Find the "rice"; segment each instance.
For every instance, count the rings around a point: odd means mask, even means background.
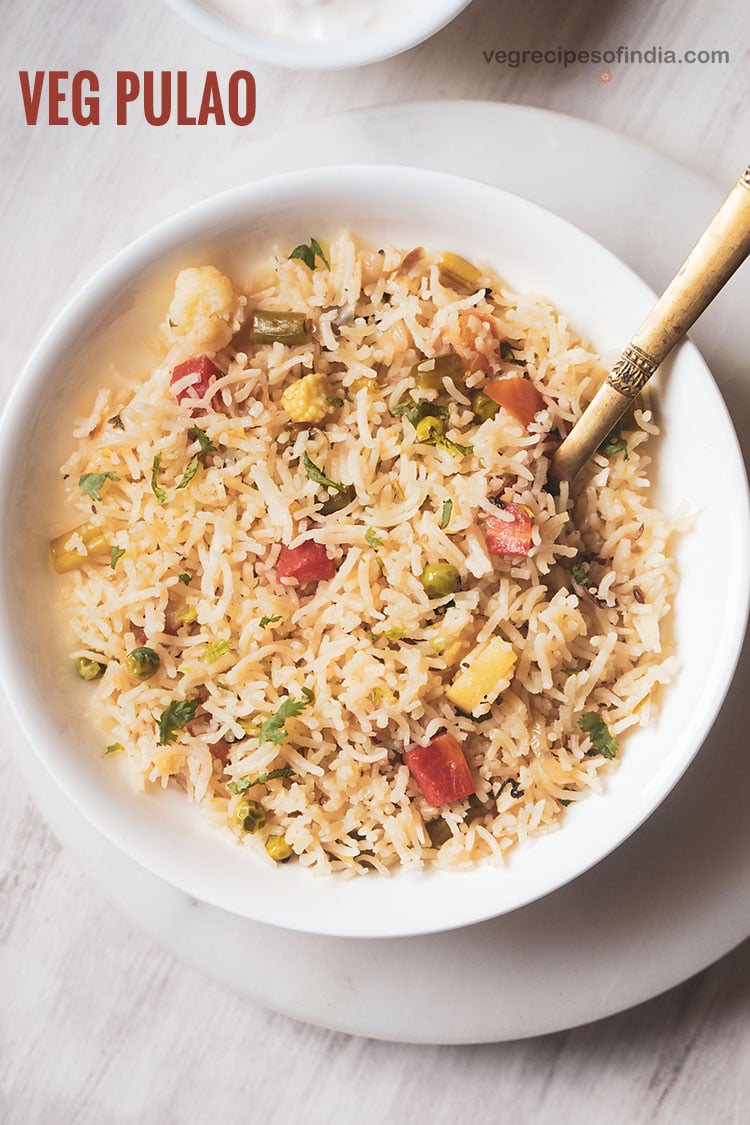
[[[346,232],[335,239],[315,269],[277,249],[240,294],[233,284],[208,300],[211,278],[198,267],[162,327],[159,364],[140,381],[97,392],[93,408],[74,430],[75,446],[62,470],[73,506],[106,541],[106,550],[88,555],[81,531],[70,541],[80,556],[63,585],[73,653],[107,666],[92,688],[91,714],[107,746],[125,755],[138,787],[176,786],[205,807],[216,825],[268,860],[280,836],[299,861],[317,872],[386,872],[435,864],[460,870],[480,859],[502,864],[510,848],[530,835],[558,828],[567,805],[600,791],[615,762],[579,721],[593,713],[614,739],[651,718],[675,660],[662,636],[677,580],[667,544],[672,527],[650,500],[648,444],[658,432],[650,408],[636,409],[616,454],[597,453],[581,476],[572,507],[544,490],[551,453],[605,378],[601,361],[542,296],[516,293],[483,266],[480,287],[471,293],[446,281],[435,255],[421,249],[361,248]],[[448,731],[460,742],[476,792],[437,808],[429,806],[402,754]],[[512,647],[516,666],[485,717],[461,714],[445,694],[476,647],[500,636]],[[505,408],[479,423],[471,397],[489,378],[525,372],[543,395],[544,406],[526,428]],[[303,312],[312,327],[304,344],[252,344],[247,327],[250,309]],[[515,557],[492,554],[486,520],[508,519],[497,498],[532,514],[531,553]],[[333,577],[307,586],[275,575],[282,552],[312,542],[326,546]],[[323,377],[326,404],[320,421],[294,424],[281,397],[311,373]],[[403,403],[440,403],[447,412],[448,447],[421,441]],[[448,377],[441,392],[415,389],[415,366],[450,351],[460,357],[464,378]],[[432,562],[450,563],[462,574],[460,592],[430,599],[419,577]],[[171,374],[189,356],[212,354],[217,376],[194,398],[197,376]],[[310,477],[305,457],[333,483],[357,490],[351,503],[325,516],[319,509],[338,492]],[[128,668],[127,655],[145,645],[160,658],[157,674],[139,682]],[[169,708],[187,701],[193,714],[166,732],[159,725]],[[96,500],[75,483],[85,474],[104,474]],[[248,832],[247,801],[260,819]]]

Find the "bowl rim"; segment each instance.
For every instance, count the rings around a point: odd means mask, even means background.
[[[285,916],[280,920],[273,909],[240,910],[202,884],[200,888],[169,857],[153,856],[131,825],[112,824],[99,808],[92,808],[86,797],[86,782],[61,767],[43,748],[49,735],[45,716],[35,715],[25,677],[9,658],[13,595],[5,566],[0,566],[0,682],[26,739],[57,783],[96,828],[149,871],[191,895],[256,920],[306,932],[345,937],[398,937],[451,930],[516,910],[572,881],[623,843],[649,817],[676,784],[700,749],[723,703],[739,659],[750,603],[750,505],[747,481],[738,442],[729,413],[710,372],[695,346],[689,341],[681,347],[688,350],[715,396],[729,435],[737,471],[735,485],[742,485],[742,517],[735,529],[745,564],[728,640],[721,657],[717,686],[705,706],[691,744],[650,789],[649,796],[626,818],[624,828],[591,857],[586,856],[542,890],[534,889],[508,906],[489,903],[456,920],[407,924],[407,928],[395,928],[385,920],[376,925],[349,918],[346,926]],[[371,191],[374,176],[403,185],[417,177],[420,187],[440,183],[446,188],[483,193],[489,198],[509,197],[513,204],[568,229],[572,235],[606,258],[646,294],[654,295],[636,273],[592,237],[546,208],[498,187],[459,176],[398,165],[339,165],[286,173],[235,187],[191,205],[145,231],[97,270],[62,307],[39,339],[10,393],[0,419],[0,463],[11,464],[15,448],[21,444],[22,420],[28,415],[41,387],[50,380],[50,367],[73,324],[107,303],[125,280],[131,281],[168,253],[205,234],[205,230],[228,209],[235,222],[233,207],[262,208],[287,192],[300,197],[310,185],[356,183]],[[14,491],[13,473],[0,471],[0,519],[5,527]],[[399,872],[396,878],[409,879],[411,872]],[[430,878],[432,871],[418,874]]]
[[[360,67],[388,59],[418,45],[439,32],[468,6],[473,0],[423,0],[416,12],[398,22],[394,31],[378,28],[339,40],[296,40],[255,32],[246,28],[208,7],[200,0],[166,0],[167,4],[184,20],[198,32],[225,48],[261,62],[287,68],[310,70],[334,70]]]

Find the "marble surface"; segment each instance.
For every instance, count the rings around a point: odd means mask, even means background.
[[[371,1042],[311,1028],[267,1012],[166,954],[106,901],[46,828],[17,771],[4,753],[0,761],[0,1119],[4,1122],[195,1122],[228,1116],[279,1122],[304,1113],[315,1122],[408,1120],[425,1111],[439,1123],[460,1113],[486,1122],[511,1113],[518,1122],[738,1122],[746,1120],[750,1081],[750,946],[747,942],[704,973],[648,1004],[588,1027],[523,1042],[468,1048],[409,1047]],[[225,76],[244,62],[201,39],[156,0],[74,0],[63,6],[29,0],[6,14],[2,47],[2,184],[4,385],[66,293],[133,235],[178,206],[218,188],[216,170],[253,155],[253,141],[322,114],[385,101],[468,98],[525,102],[579,115],[639,139],[703,175],[728,184],[747,161],[750,82],[745,5],[722,0],[707,9],[696,1],[610,3],[533,0],[523,5],[477,0],[444,33],[403,57],[356,72],[296,75],[257,65],[258,120],[249,130],[103,125],[96,129],[25,127],[17,84],[18,68],[95,68],[104,83],[119,69],[184,69],[197,78],[210,68]],[[481,51],[503,47],[655,46],[732,51],[729,66],[612,66],[612,82],[600,83],[593,68],[507,67],[485,64]],[[742,370],[729,372],[729,398],[742,394]],[[415,163],[422,158],[419,133],[414,136]],[[485,137],[477,143],[501,146],[503,138]]]

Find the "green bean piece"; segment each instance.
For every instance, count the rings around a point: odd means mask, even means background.
[[[153,649],[146,647],[137,647],[126,657],[126,665],[128,670],[137,680],[144,681],[150,679],[158,671],[160,664],[160,659],[158,655]]]
[[[106,664],[84,657],[78,657],[75,661],[75,669],[79,677],[86,681],[93,681],[103,676],[106,669]]]
[[[438,849],[453,836],[450,828],[444,818],[439,817],[434,820],[429,822],[425,825],[430,841],[432,847]]]
[[[265,849],[270,858],[279,863],[287,862],[294,854],[292,847],[287,841],[284,835],[273,835],[266,840]]]
[[[266,825],[267,820],[264,808],[258,801],[252,800],[247,800],[238,804],[234,811],[233,816],[236,824],[246,832],[250,833],[254,833]]]
[[[445,425],[442,419],[432,416],[425,416],[418,421],[415,428],[417,439],[421,442],[434,442],[445,435]]]
[[[479,391],[473,395],[471,402],[472,410],[476,418],[481,422],[494,418],[500,409],[500,405],[483,392]]]
[[[321,515],[330,515],[342,510],[356,499],[356,488],[352,484],[344,487],[341,491],[329,497],[318,509]]]
[[[304,313],[300,313],[288,311],[272,311],[257,309],[252,313],[252,333],[254,343],[259,344],[280,342],[287,345],[294,345],[304,343],[308,340],[306,328],[306,317]]]
[[[460,574],[456,567],[446,563],[433,563],[426,566],[423,571],[420,579],[425,591],[430,598],[441,598],[460,590],[461,582]]]
[[[450,352],[430,360],[423,360],[412,369],[412,375],[418,388],[425,390],[441,391],[444,387],[444,379],[450,377],[455,382],[462,381],[465,373],[461,357],[455,352]]]

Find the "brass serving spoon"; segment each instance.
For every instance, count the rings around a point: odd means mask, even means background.
[[[550,469],[550,486],[556,493],[563,481],[572,482],[582,467],[607,437],[651,377],[750,253],[750,165],[731,191],[681,268],[648,315],[609,373],[607,379],[553,456]]]

